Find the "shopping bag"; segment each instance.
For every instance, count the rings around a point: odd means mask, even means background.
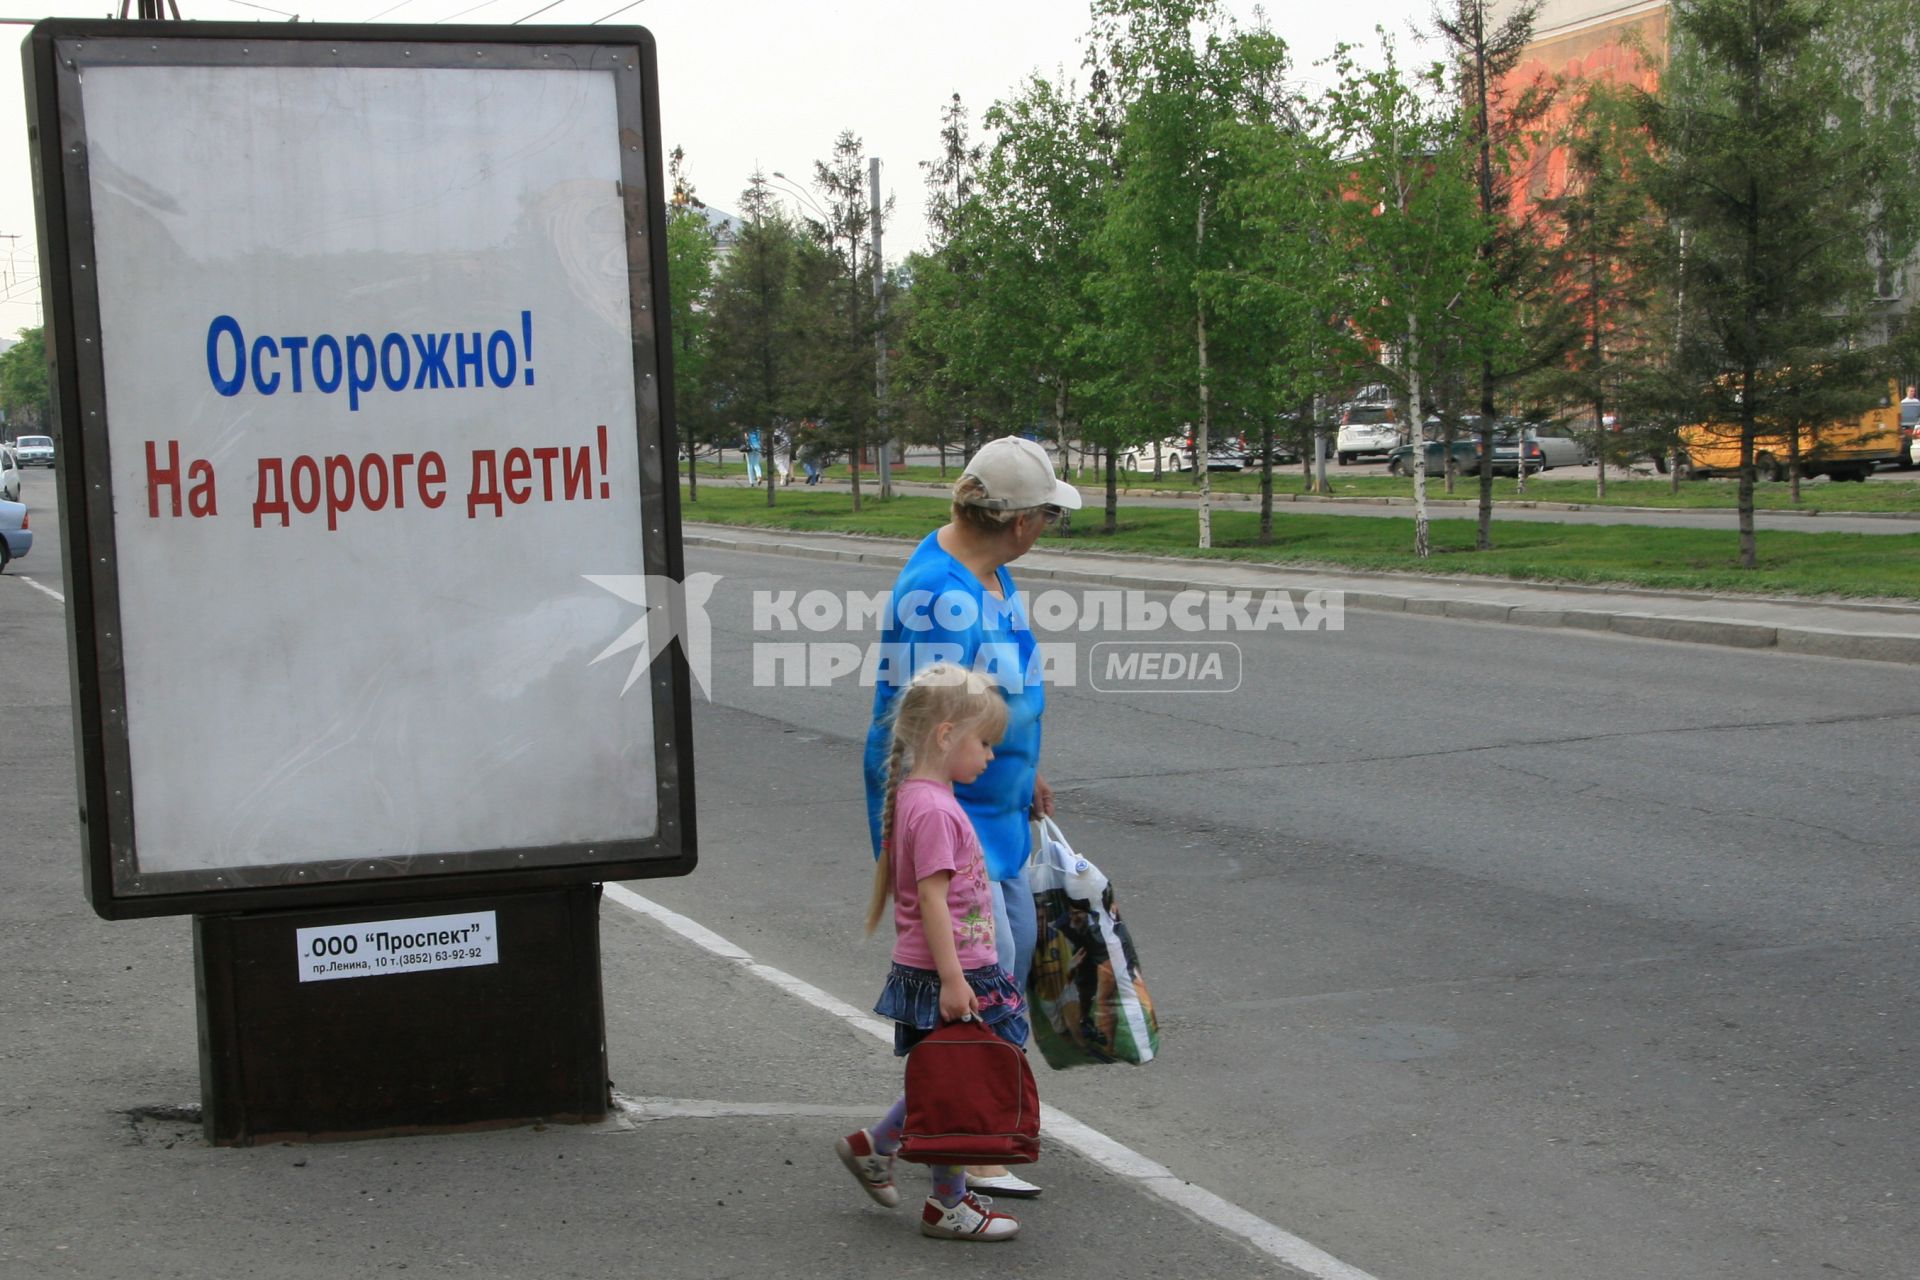
[[[945,1165],[984,1165],[1030,1163],[1038,1160],[1040,1115],[1036,1084],[1022,1050],[1004,1040],[976,1019],[940,1025],[912,1047],[906,1062],[906,1111],[898,1157],[911,1162]]]
[[[1138,953],[1116,907],[1111,885],[1097,867],[1074,852],[1054,820],[1042,817],[1040,847],[1028,871],[1037,917],[1036,951],[1026,990],[1033,1037],[1048,1065],[1056,1069],[1106,1062],[1144,1063],[1158,1054],[1159,1035],[1152,1001],[1142,977]]]

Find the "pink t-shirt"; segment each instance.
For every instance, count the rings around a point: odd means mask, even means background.
[[[948,786],[930,780],[909,778],[898,784],[892,838],[895,879],[895,963],[923,969],[936,969],[920,908],[918,880],[941,871],[952,872],[946,896],[958,958],[963,970],[980,968],[997,963],[992,896],[981,848],[970,821]]]

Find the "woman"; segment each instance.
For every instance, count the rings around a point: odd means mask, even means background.
[[[990,764],[974,783],[955,786],[955,794],[974,825],[992,879],[998,961],[1024,993],[1035,941],[1036,921],[1025,869],[1031,850],[1030,818],[1053,813],[1053,792],[1038,772],[1045,693],[1024,603],[1004,566],[1024,555],[1064,511],[1081,507],[1080,492],[1055,477],[1050,461],[1039,445],[1016,436],[990,441],[972,457],[955,486],[951,520],[922,540],[894,583],[865,758],[866,790],[874,855],[879,857],[891,707],[915,672],[937,661],[950,661],[994,678],[1007,702],[1007,727]],[[1001,1168],[969,1170],[969,1187],[1000,1195],[1033,1196],[1041,1189]]]

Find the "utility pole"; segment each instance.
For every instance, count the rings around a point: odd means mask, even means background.
[[[884,300],[884,258],[882,252],[882,203],[880,182],[881,160],[877,157],[869,157],[869,174],[871,217],[871,261],[874,297],[876,426],[879,438],[878,475],[881,500],[886,501],[893,497],[891,470],[891,442],[887,424],[887,395],[886,342]]]

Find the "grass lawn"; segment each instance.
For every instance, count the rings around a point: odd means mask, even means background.
[[[1522,495],[1511,478],[1495,478],[1493,500],[1565,503],[1592,506],[1632,506],[1668,509],[1733,509],[1736,505],[1736,482],[1729,479],[1684,481],[1675,494],[1667,478],[1626,479],[1609,476],[1605,502],[1595,499],[1593,481],[1531,476]],[[1756,509],[1837,512],[1891,512],[1920,516],[1920,483],[1838,483],[1824,480],[1803,482],[1801,503],[1795,508],[1788,483],[1760,483],[1755,490]],[[1412,497],[1412,479],[1380,475],[1350,475],[1329,466],[1328,475],[1333,497]],[[1195,493],[1191,474],[1167,474],[1158,483],[1149,475],[1121,472],[1121,496],[1154,492]],[[1258,494],[1259,472],[1213,472],[1212,488],[1219,493]],[[1453,495],[1447,495],[1440,477],[1429,477],[1428,499],[1478,502],[1478,476],[1461,476]],[[937,466],[908,466],[894,469],[896,480],[949,485],[960,473],[956,462],[943,479]],[[1273,482],[1277,502],[1308,491],[1297,465],[1274,469]],[[718,464],[702,461],[700,477],[744,476],[744,465],[738,462]],[[1096,495],[1103,492],[1103,480],[1091,473],[1077,482]],[[847,481],[848,468],[838,464],[824,472],[830,480]],[[876,487],[872,469],[862,469],[862,490]]]
[[[1738,568],[1736,533],[1645,527],[1506,523],[1497,527],[1495,550],[1475,554],[1472,518],[1436,518],[1431,527],[1434,555],[1423,563],[1411,556],[1412,517],[1361,518],[1319,515],[1291,506],[1276,507],[1273,544],[1257,545],[1258,517],[1254,512],[1215,511],[1213,549],[1195,549],[1195,516],[1177,508],[1121,507],[1117,533],[1099,534],[1100,511],[1082,512],[1072,535],[1049,534],[1038,545],[1050,549],[1080,549],[1348,567],[1357,569],[1714,591],[1920,599],[1920,534],[1876,535],[1760,531],[1760,567],[1752,572]],[[949,503],[936,497],[899,497],[884,504],[868,494],[857,517],[845,492],[784,488],[770,509],[761,490],[707,488],[681,508],[687,520],[916,539],[945,520]]]

